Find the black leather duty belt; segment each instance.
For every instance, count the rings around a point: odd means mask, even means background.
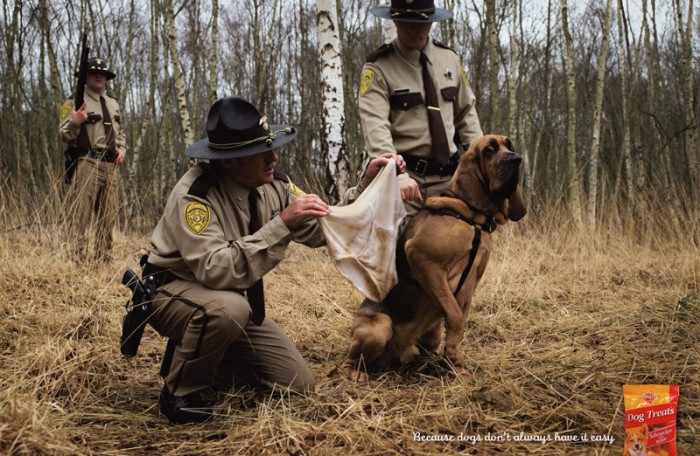
[[[440,165],[440,163],[431,158],[421,158],[406,154],[400,154],[405,160],[407,170],[412,172],[418,176],[435,175],[445,176],[453,174],[457,167],[459,159],[457,154],[455,153],[445,165]]]
[[[94,149],[88,151],[87,156],[94,159],[109,162],[114,162],[116,158],[116,154],[106,149]]]

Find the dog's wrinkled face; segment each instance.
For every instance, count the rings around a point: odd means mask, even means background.
[[[526,211],[519,185],[521,157],[515,153],[511,140],[507,136],[493,135],[486,135],[474,142],[469,149],[462,157],[458,168],[453,179],[452,190],[462,199],[474,208],[488,215],[495,216],[499,213],[511,220],[517,221],[524,216]]]

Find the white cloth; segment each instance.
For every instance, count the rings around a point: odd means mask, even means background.
[[[397,182],[395,161],[391,159],[353,204],[345,206],[332,206],[330,214],[318,219],[324,234],[330,254],[339,272],[368,298],[375,301],[382,301],[398,280],[395,267],[396,247],[400,224],[406,213]]]

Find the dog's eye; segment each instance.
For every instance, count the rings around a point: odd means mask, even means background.
[[[496,151],[495,147],[489,146],[484,149],[484,155],[488,158],[494,155]]]

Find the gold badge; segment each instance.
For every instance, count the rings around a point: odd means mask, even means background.
[[[202,233],[208,226],[210,219],[210,212],[208,207],[201,203],[197,202],[193,202],[188,204],[185,210],[185,221],[189,229],[194,233],[198,235]]]
[[[73,106],[73,102],[66,102],[62,107],[60,113],[60,118],[63,119],[67,118],[70,114],[72,110]]]
[[[361,76],[360,87],[360,96],[364,96],[370,87],[373,79],[374,74],[372,70],[367,69],[363,71]]]
[[[291,181],[289,184],[289,189],[292,194],[298,197],[299,196],[301,196],[307,194],[293,183]]]
[[[463,67],[461,70],[461,71],[463,79],[466,85],[471,88],[471,86],[469,80],[468,81],[466,73]]]

